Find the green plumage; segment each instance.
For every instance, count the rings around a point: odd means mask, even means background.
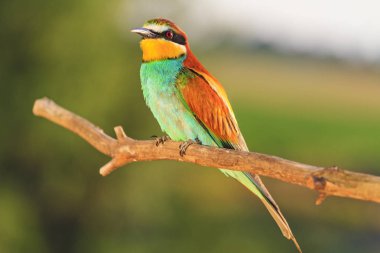
[[[183,141],[199,139],[202,144],[212,146],[231,148],[231,147],[214,135],[202,124],[198,121],[184,100],[179,87],[187,85],[188,79],[194,77],[191,71],[187,71],[183,66],[184,57],[176,59],[172,59],[148,62],[141,65],[140,75],[143,93],[146,102],[163,131],[167,133],[174,141]],[[263,195],[257,188],[257,186],[248,173],[221,169],[223,173],[236,179],[259,197],[263,199]]]
[[[183,72],[183,66],[184,56],[183,58],[149,62],[142,64],[140,74],[143,93],[146,103],[161,127],[161,129],[169,135],[174,141],[186,141],[190,139],[195,140],[197,137],[203,144],[207,145],[216,146],[209,134],[199,123],[184,101],[179,89],[177,88],[176,83],[179,81],[182,85],[186,85],[186,79],[189,78]]]

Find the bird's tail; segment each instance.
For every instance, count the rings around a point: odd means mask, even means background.
[[[250,174],[246,172],[226,170],[222,170],[223,173],[236,179],[252,192],[259,197],[259,198],[263,203],[281,230],[283,234],[287,239],[292,240],[300,253],[302,253],[301,249],[288,224],[285,218],[282,214],[279,207],[273,199],[264,185],[261,180],[259,176]]]

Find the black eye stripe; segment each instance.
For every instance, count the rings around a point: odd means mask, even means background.
[[[164,39],[172,41],[179,44],[184,45],[186,44],[186,40],[185,40],[184,36],[183,36],[179,34],[178,34],[172,30],[169,31],[171,31],[173,32],[173,36],[172,39],[168,39],[166,36],[166,34],[169,30],[165,30],[167,31],[162,31],[164,32],[159,33],[152,31],[154,33],[159,37],[164,38]]]
[[[173,42],[183,45],[187,44],[186,43],[186,42],[185,38],[181,35],[174,33],[172,40]]]
[[[178,34],[172,30],[171,31],[173,32],[173,36],[172,39],[168,39],[166,36],[166,34],[169,30],[164,31],[160,33],[156,32],[152,30],[149,31],[156,36],[153,37],[156,38],[163,38],[167,40],[172,41],[178,44],[185,45],[186,45],[186,41],[185,37],[179,34]]]

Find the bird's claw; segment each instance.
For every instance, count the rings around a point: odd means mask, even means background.
[[[156,144],[155,142],[156,146],[160,146],[158,145],[163,144],[167,141],[172,139],[168,136],[166,135],[164,136],[159,137],[155,136],[152,136],[152,138],[154,138],[156,142]]]
[[[194,139],[196,140],[192,140],[190,139],[186,141],[181,143],[179,146],[179,153],[182,158],[186,153],[186,151],[190,145],[195,144],[202,144],[200,140],[197,138]]]

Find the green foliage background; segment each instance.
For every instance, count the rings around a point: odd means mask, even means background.
[[[283,238],[269,215],[256,198],[239,185],[215,170],[173,162],[155,162],[132,164],[105,178],[98,176],[98,168],[109,160],[76,136],[44,120],[34,117],[30,111],[35,98],[46,96],[97,124],[111,135],[113,126],[121,124],[130,136],[142,140],[162,133],[144,103],[139,82],[140,51],[137,38],[120,29],[118,22],[121,7],[128,8],[128,4],[117,1],[17,1],[3,0],[0,4],[0,105],[0,252],[232,252],[296,252],[292,244]],[[197,43],[193,49],[200,59],[225,86],[248,144],[252,150],[323,166],[338,165],[352,170],[380,174],[380,69],[378,65],[359,65],[326,59],[315,59],[260,50],[238,49],[232,45],[222,45],[217,49],[207,50]],[[330,198],[321,206],[314,206],[315,193],[299,187],[267,179],[266,183],[285,214],[305,252],[380,252],[380,205],[346,199]],[[126,30],[141,24],[130,23]]]

